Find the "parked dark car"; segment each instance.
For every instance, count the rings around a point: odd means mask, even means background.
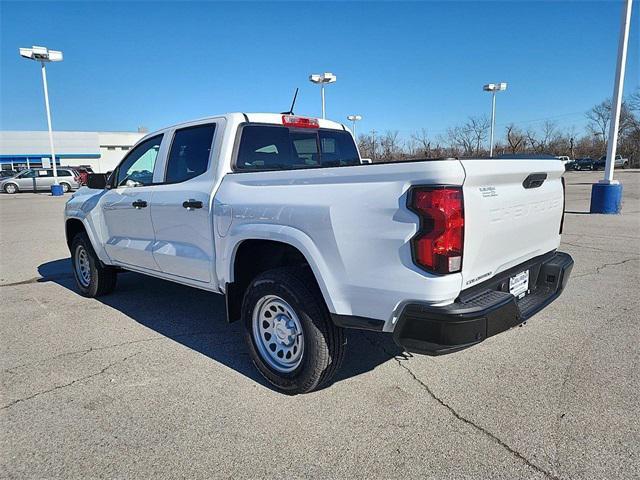
[[[575,167],[574,169],[579,171],[588,170],[594,170],[594,160],[591,158],[580,158],[575,161]]]
[[[606,165],[606,156],[604,156],[599,159],[593,161],[593,170],[604,170]]]
[[[565,163],[565,171],[577,170],[576,169],[576,160],[570,160]]]

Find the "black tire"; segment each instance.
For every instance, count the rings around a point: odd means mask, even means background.
[[[117,275],[117,271],[112,267],[105,266],[101,263],[96,254],[86,233],[78,233],[73,239],[71,247],[71,257],[73,274],[80,294],[86,297],[92,298],[101,296],[112,292],[116,285]],[[89,277],[88,281],[82,278],[78,267],[79,258],[82,254],[81,251],[85,252],[88,263],[88,269]]]
[[[4,192],[8,194],[14,194],[18,192],[19,191],[18,186],[14,183],[6,183],[4,187]]]
[[[290,395],[310,392],[328,383],[342,363],[346,343],[343,329],[334,324],[313,275],[308,269],[297,267],[285,267],[263,272],[253,280],[245,293],[242,306],[242,318],[244,325],[244,335],[252,361],[265,379],[277,389]],[[272,367],[261,353],[253,333],[253,314],[260,301],[268,296],[276,296],[285,301],[293,310],[301,325],[304,347],[300,363],[293,371],[286,373],[281,372]]]
[[[63,192],[63,193],[67,193],[70,191],[71,191],[71,185],[65,182],[61,182],[60,184],[62,188]]]
[[[628,162],[624,162],[622,166],[622,169],[627,169],[629,166]]]

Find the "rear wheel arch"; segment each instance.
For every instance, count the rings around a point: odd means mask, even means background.
[[[238,244],[232,257],[230,272],[234,281],[226,283],[227,321],[232,322],[240,319],[241,315],[242,300],[247,289],[254,278],[267,271],[283,267],[299,267],[309,271],[328,306],[315,272],[310,263],[300,249],[288,243],[279,241],[262,239],[245,239]]]

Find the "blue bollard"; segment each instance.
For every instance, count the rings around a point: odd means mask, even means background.
[[[595,183],[592,186],[590,209],[590,213],[615,214],[619,214],[621,209],[622,193],[623,189],[622,184]]]
[[[63,189],[61,185],[57,184],[58,185],[51,185],[51,195],[54,196],[62,196],[64,192],[63,193]]]

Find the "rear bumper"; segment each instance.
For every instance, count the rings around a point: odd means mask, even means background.
[[[407,304],[402,311],[393,334],[395,342],[409,352],[436,355],[451,353],[472,346],[490,337],[522,323],[556,299],[564,289],[573,266],[573,260],[570,255],[560,252],[552,252],[533,259],[498,275],[488,281],[461,292],[460,297],[452,304],[442,307],[435,307],[417,303]],[[530,293],[519,300],[508,292],[509,277],[525,270],[529,270]]]

